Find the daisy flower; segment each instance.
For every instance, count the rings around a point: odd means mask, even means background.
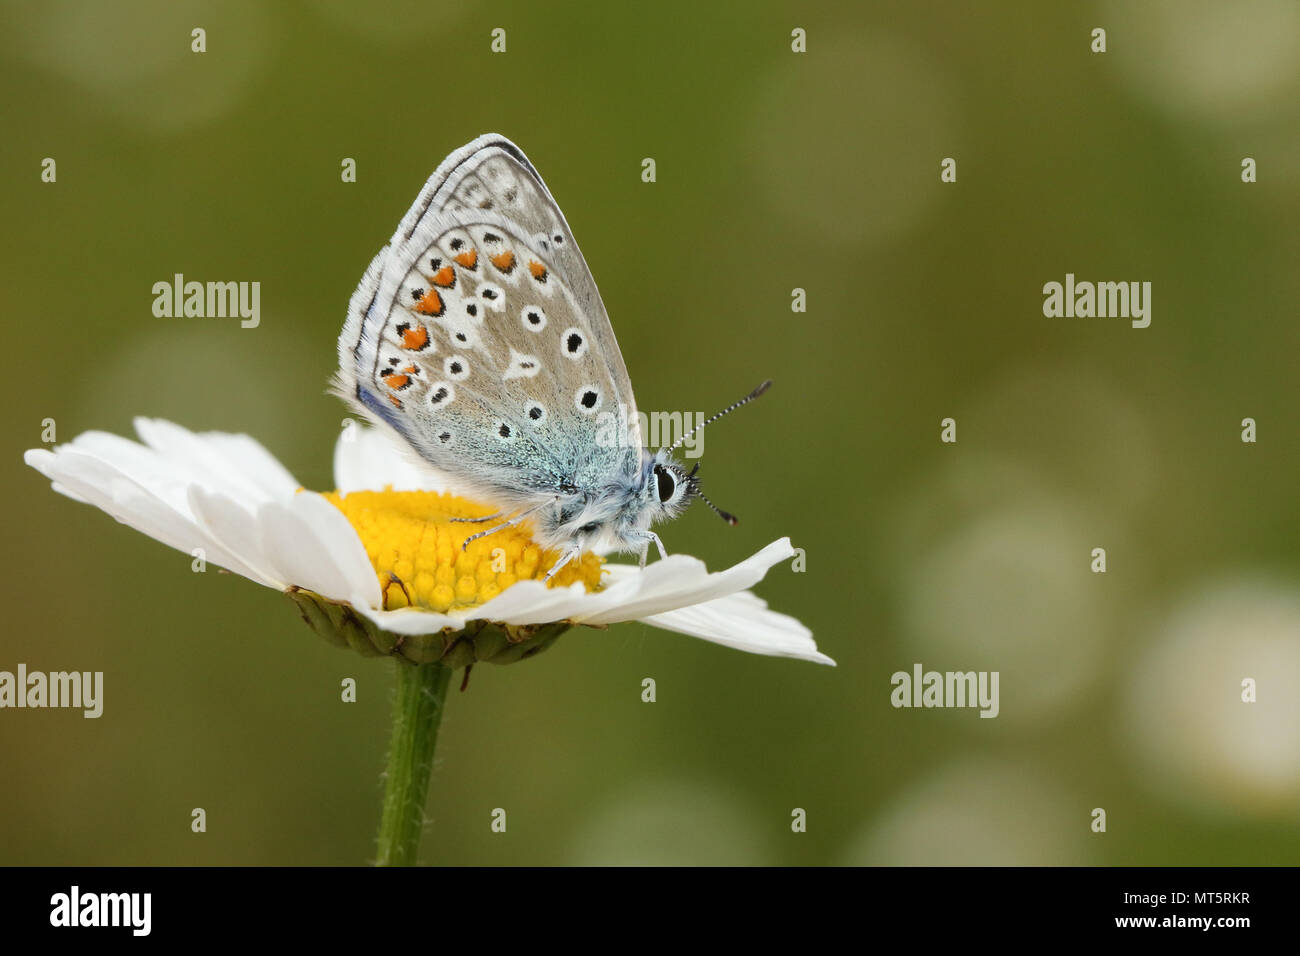
[[[416,663],[438,662],[453,668],[484,660],[505,664],[540,651],[573,624],[602,627],[633,619],[747,652],[832,664],[798,620],[771,610],[748,589],[795,553],[788,538],[779,539],[732,567],[710,574],[699,559],[677,553],[643,568],[606,562],[592,553],[562,569],[548,585],[540,580],[559,554],[543,551],[529,539],[526,524],[462,545],[478,526],[465,521],[492,511],[454,494],[437,474],[408,458],[384,432],[350,424],[339,437],[334,456],[336,491],[323,494],[307,491],[259,442],[243,434],[195,433],[165,420],[137,418],[134,425],[142,443],[96,430],[81,434],[68,444],[25,452],[25,461],[51,480],[54,490],[102,509],[121,522],[164,543],[250,579],[289,593],[310,625],[332,641],[371,655],[394,654]]]
[[[561,555],[538,548],[524,524],[467,542],[477,526],[467,522],[492,510],[453,493],[432,471],[406,457],[385,433],[350,424],[334,449],[336,490],[323,494],[305,490],[265,448],[245,434],[193,433],[168,421],[140,418],[134,422],[141,443],[103,432],[86,432],[64,446],[26,451],[25,461],[50,479],[55,490],[96,507],[153,538],[291,596],[305,621],[330,641],[368,655],[388,655],[399,661],[377,855],[381,865],[410,865],[417,861],[438,731],[452,670],[479,662],[510,663],[542,651],[574,625],[601,627],[632,619],[750,652],[831,664],[799,621],[771,610],[747,589],[796,552],[784,537],[730,568],[711,574],[697,558],[675,554],[643,568],[608,563],[594,553],[569,563],[547,582],[541,580]]]

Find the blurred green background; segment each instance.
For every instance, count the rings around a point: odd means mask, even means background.
[[[930,3],[564,4],[155,2],[4,2],[0,49],[5,317],[3,629],[0,669],[105,671],[105,716],[46,710],[0,711],[0,864],[356,864],[373,854],[393,665],[332,649],[306,629],[285,597],[231,575],[190,573],[190,559],[56,494],[20,458],[52,417],[62,442],[89,428],[129,434],[135,414],[256,436],[309,488],[332,488],[331,453],[345,409],[324,391],[349,293],[439,160],[481,132],[502,132],[525,148],[564,210],[602,290],[643,409],[714,411],[770,375],[772,394],[707,435],[704,464],[710,496],[744,520],[731,530],[700,507],[662,531],[668,547],[723,568],[784,534],[807,551],[807,573],[775,568],[757,593],[807,623],[838,668],[750,656],[637,624],[572,633],[535,661],[477,671],[444,720],[424,857],[431,863],[1295,863],[1300,861],[1300,413],[1296,399],[1300,172],[1300,10],[1295,3]],[[1001,672],[1001,716],[890,707],[890,675],[913,666]],[[262,323],[152,317],[152,284],[180,272],[193,279],[261,281]],[[1043,317],[1041,287],[1065,277],[1153,282],[1153,323]],[[958,443],[940,444],[939,421],[957,419]],[[190,833],[191,808],[207,809],[208,833]],[[1093,547],[1107,548],[1108,573],[1089,572]],[[1239,702],[1242,678],[1258,680],[1258,703]],[[340,703],[342,678],[358,680],[358,703]],[[1240,442],[1242,418],[1257,419],[1259,442]],[[1094,807],[1108,811],[1108,833],[1089,832]],[[940,183],[942,158],[957,159],[957,183]],[[1090,52],[1092,28],[1106,28],[1108,53]],[[207,53],[189,52],[193,27],[207,30]],[[40,182],[42,158],[57,160],[57,184]],[[658,702],[641,703],[642,678],[656,678]],[[357,159],[358,182],[339,181],[344,157]],[[1258,184],[1239,178],[1245,156],[1258,161]],[[790,832],[794,807],[808,811],[807,833]],[[657,183],[641,182],[642,158],[657,160]],[[507,52],[489,52],[494,27],[506,29]],[[807,290],[807,313],[791,313],[793,288]],[[495,807],[508,810],[506,834],[489,829]],[[807,30],[807,53],[791,52],[793,28]]]

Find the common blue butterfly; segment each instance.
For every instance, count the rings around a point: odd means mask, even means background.
[[[700,491],[696,468],[688,473],[671,455],[675,446],[657,451],[643,448],[631,384],[601,297],[563,216],[534,167],[519,148],[501,135],[484,135],[451,154],[432,175],[386,246],[375,256],[352,297],[338,345],[340,365],[333,389],[368,418],[395,431],[418,455],[470,496],[501,509],[484,521],[504,519],[472,537],[477,538],[528,519],[540,544],[563,552],[547,577],[587,549],[639,552],[643,566],[651,543],[667,555],[651,523],[676,516],[696,496],[734,525],[736,518],[716,508]],[[767,383],[702,424],[709,423],[759,396]]]

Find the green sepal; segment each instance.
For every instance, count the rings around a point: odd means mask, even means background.
[[[398,635],[383,630],[347,604],[331,601],[309,591],[293,588],[285,592],[298,608],[301,617],[315,632],[336,647],[350,648],[363,656],[390,656],[415,664],[439,663],[450,669],[459,669],[477,663],[509,664],[536,655],[551,646],[573,623],[565,621],[536,625],[512,625],[481,620],[471,621],[462,629],[449,628],[427,635]]]

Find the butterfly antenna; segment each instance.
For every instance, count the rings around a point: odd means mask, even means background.
[[[763,382],[746,396],[715,414],[678,439],[668,450],[674,450],[682,445],[701,429],[756,399],[769,389],[773,381],[769,379]],[[713,509],[728,519],[730,523],[735,524],[735,518],[718,509]],[[709,500],[705,498],[706,504]]]
[[[690,492],[702,500],[717,514],[730,525],[734,526],[738,524],[738,518],[734,515],[717,507],[713,502],[704,495],[700,489],[697,475],[701,465],[697,461],[695,465],[686,477],[690,484]]]
[[[738,525],[738,518],[734,515],[717,507],[711,500],[700,491],[697,486],[695,491],[696,495],[709,507],[731,526]]]

